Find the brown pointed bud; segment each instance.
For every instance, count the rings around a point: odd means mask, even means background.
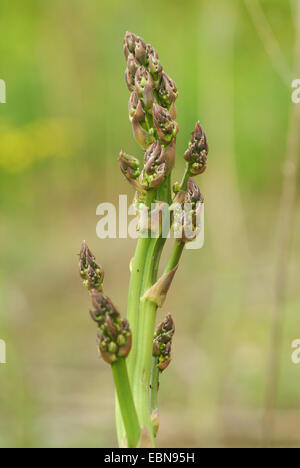
[[[188,148],[184,155],[185,160],[189,163],[190,173],[195,176],[204,172],[207,166],[207,157],[209,149],[206,136],[204,131],[202,127],[198,121],[197,123],[191,137]]]
[[[144,187],[140,184],[139,180],[140,174],[140,163],[138,159],[121,151],[119,159],[121,171],[131,185],[133,185],[136,190],[140,191],[144,191]]]
[[[168,315],[160,325],[156,329],[154,337],[153,346],[153,354],[157,359],[157,366],[162,373],[166,368],[167,368],[171,361],[171,349],[172,341],[175,330],[174,322],[171,316],[172,315]]]
[[[202,195],[199,187],[197,183],[191,178],[188,181],[186,194],[185,197],[185,203],[197,204],[198,202],[203,203],[204,201],[203,195]]]
[[[155,140],[154,136],[152,132],[147,132],[142,126],[138,120],[137,115],[135,114],[132,119],[132,123],[133,133],[136,140],[140,145],[143,149],[147,149]]]
[[[155,303],[158,307],[162,307],[165,301],[168,292],[173,280],[178,268],[178,264],[174,269],[167,273],[162,276],[144,295],[141,300],[144,301],[148,300],[149,301]]]
[[[124,42],[124,50],[125,56],[127,59],[126,55],[128,55],[128,52],[134,53],[135,52],[135,48],[137,37],[136,35],[132,33],[127,31],[125,35]]]
[[[153,173],[154,169],[161,164],[165,162],[165,157],[164,150],[162,146],[159,141],[155,141],[145,152],[144,157],[144,168],[146,173],[149,174]]]
[[[158,94],[161,105],[169,109],[172,104],[174,103],[178,96],[178,93],[177,88],[175,83],[167,74],[163,72],[162,74],[162,78],[159,90],[158,89]]]
[[[89,249],[85,241],[83,241],[80,253],[79,268],[80,275],[83,280],[84,285],[90,290],[95,289],[102,292],[102,288],[104,277],[104,272],[103,268],[96,263],[96,259],[92,253]]]
[[[146,44],[142,38],[138,36],[135,41],[135,55],[137,59],[140,63],[144,65],[146,61],[146,54],[147,56],[146,49]]]
[[[113,320],[109,314],[107,314],[106,313],[104,326],[109,336],[114,340],[117,338],[117,328]]]
[[[134,78],[137,71],[140,66],[140,65],[135,56],[131,53],[129,53],[127,60],[127,68],[133,78]]]
[[[150,72],[152,76],[156,86],[157,88],[161,80],[162,72],[163,68],[161,62],[159,61],[159,57],[157,52],[149,43],[147,46],[148,66]]]
[[[99,314],[108,314],[114,318],[119,318],[120,315],[119,312],[114,305],[110,299],[103,294],[93,289],[91,293],[92,297],[92,301],[93,305]]]
[[[127,87],[129,91],[134,91],[135,87],[135,79],[131,74],[128,68],[126,68],[125,73],[125,80]]]
[[[130,120],[132,120],[135,114],[138,121],[138,122],[143,123],[145,122],[145,112],[138,94],[137,91],[133,91],[131,94],[128,105],[129,115]]]
[[[135,87],[143,102],[145,109],[150,110],[152,107],[154,100],[154,96],[153,91],[154,87],[154,83],[150,73],[146,69],[146,68],[142,66],[138,68],[138,69],[135,75]]]
[[[156,140],[146,151],[144,157],[144,169],[140,179],[142,184],[149,188],[158,188],[167,175],[168,169],[165,156],[165,151],[161,144]]]
[[[123,52],[126,60],[126,62],[130,53],[129,49],[128,48],[127,44],[124,44],[123,47]]]
[[[166,333],[170,331],[172,331],[173,335],[175,332],[175,325],[172,317],[171,314],[168,314],[164,320],[160,323],[156,329],[155,334],[155,336],[161,335]]]
[[[176,122],[172,120],[168,110],[155,103],[154,102],[153,109],[153,116],[154,126],[157,132],[159,140],[163,143],[167,144],[171,142],[171,140],[175,137],[178,132],[178,126]]]

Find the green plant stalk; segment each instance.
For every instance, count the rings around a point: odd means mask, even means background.
[[[150,385],[151,373],[152,355],[153,337],[155,325],[157,306],[147,300],[141,303],[139,325],[139,340],[136,366],[133,383],[133,392],[138,415],[141,426],[145,426],[149,434],[154,446],[154,439],[150,409]],[[142,294],[145,292],[156,282],[159,262],[165,239],[159,238],[150,239],[149,249],[145,267]]]
[[[184,249],[186,243],[176,240],[173,248],[167,265],[164,273],[167,273],[171,271],[178,265]]]
[[[116,362],[111,365],[115,387],[120,409],[126,433],[128,446],[129,448],[133,448],[137,446],[139,441],[141,432],[137,415],[133,399],[126,364],[125,358],[119,358]]]
[[[156,409],[158,405],[157,402],[158,387],[159,381],[159,370],[157,367],[157,360],[154,356],[152,359],[151,380],[150,389],[151,397],[150,395],[151,405],[151,409],[152,411]],[[165,270],[164,274],[168,273],[174,269],[178,265],[182,255],[186,243],[176,240],[169,260]],[[190,170],[188,164],[187,166],[179,189],[186,191],[188,181],[190,177]]]
[[[152,361],[152,357],[153,337],[155,326],[157,306],[147,300],[141,303],[138,327],[138,338],[139,336],[138,346],[137,359],[133,383],[133,392],[140,424],[146,427],[154,446],[154,437],[151,416],[150,393],[150,388]],[[149,246],[145,263],[144,275],[141,292],[141,297],[157,280],[158,271],[161,254],[167,239],[160,237],[149,239]],[[171,176],[169,175],[158,190],[157,196],[158,200],[169,201],[171,192]]]
[[[151,395],[151,399],[150,403],[151,407],[151,412],[152,412],[158,408],[158,398],[159,378],[160,372],[158,366],[158,359],[155,355],[152,358],[151,385],[150,383]]]
[[[181,190],[186,191],[187,189],[187,184],[190,177],[191,176],[190,169],[189,165],[187,164],[185,171],[180,187]]]
[[[139,237],[134,258],[132,265],[132,270],[129,288],[128,307],[127,316],[132,332],[132,348],[127,360],[129,378],[132,386],[133,383],[135,367],[137,360],[137,355],[139,336],[139,323],[140,299],[142,292],[142,288],[145,265],[145,259],[147,258],[148,250],[150,246],[151,238],[143,237]],[[116,427],[119,446],[123,445],[125,430],[121,415],[118,399],[116,396]],[[148,208],[151,208],[151,203],[155,200],[156,194],[156,190],[148,190],[147,195],[146,204]]]

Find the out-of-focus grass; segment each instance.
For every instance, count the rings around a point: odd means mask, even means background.
[[[3,0],[0,7],[1,62],[0,79],[6,79],[8,93],[6,105],[0,105],[0,238],[1,244],[0,281],[0,337],[7,342],[7,365],[0,365],[0,446],[110,446],[115,444],[112,383],[109,368],[97,359],[94,328],[88,317],[88,299],[77,277],[77,255],[81,240],[86,238],[106,270],[106,291],[125,312],[129,274],[128,266],[136,242],[129,240],[97,240],[95,207],[102,201],[117,201],[118,193],[131,193],[118,170],[117,156],[121,148],[133,154],[142,155],[132,137],[127,115],[128,92],[123,81],[124,63],[121,44],[126,29],[142,35],[158,49],[166,70],[175,80],[179,89],[178,112],[179,132],[176,177],[180,177],[184,165],[182,155],[196,118],[205,124],[211,147],[209,170],[199,181],[206,198],[206,244],[202,251],[186,252],[172,292],[160,316],[167,312],[174,314],[176,329],[172,366],[162,377],[160,395],[161,419],[160,446],[259,445],[261,431],[261,419],[274,291],[274,230],[276,225],[290,105],[290,92],[276,72],[264,49],[242,2],[213,0],[161,1],[153,0],[151,9],[142,2],[55,0],[49,3],[41,0],[10,2]],[[300,336],[299,299],[299,209],[298,205],[286,307],[277,426],[278,444],[297,445],[300,435],[296,423],[299,412],[299,370],[291,361],[291,341]],[[290,65],[294,37],[289,2],[261,2]]]

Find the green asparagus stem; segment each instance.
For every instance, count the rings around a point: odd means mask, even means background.
[[[171,271],[178,265],[184,249],[185,245],[186,244],[182,241],[175,241],[175,243],[169,260],[167,266],[165,270],[165,274]]]
[[[152,358],[151,383],[150,382],[151,395],[151,411],[153,414],[153,411],[157,410],[158,406],[158,400],[159,380],[159,376],[160,374],[158,366],[158,357],[154,356]]]
[[[126,432],[128,448],[132,448],[136,447],[139,441],[141,431],[132,395],[125,359],[121,357],[118,361],[112,364],[112,370],[116,392],[121,413]]]

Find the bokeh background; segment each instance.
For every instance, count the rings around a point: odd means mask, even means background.
[[[106,271],[106,291],[125,314],[129,276],[128,265],[136,246],[133,240],[99,240],[96,235],[96,206],[103,201],[117,202],[119,193],[132,195],[118,168],[119,149],[142,156],[132,136],[127,114],[128,92],[123,79],[125,66],[121,43],[126,29],[138,33],[158,49],[162,63],[179,87],[177,165],[173,180],[179,179],[184,169],[183,154],[197,118],[206,129],[211,148],[208,171],[198,179],[206,200],[206,246],[200,251],[186,251],[172,291],[160,316],[171,311],[177,324],[172,364],[162,377],[160,395],[161,426],[158,443],[162,447],[215,447],[300,446],[300,367],[291,362],[291,342],[300,337],[299,253],[300,249],[299,178],[295,172],[298,153],[299,118],[291,101],[291,81],[297,77],[294,62],[298,0],[161,0],[125,2],[121,0],[2,0],[0,7],[0,78],[7,82],[7,104],[0,104],[0,338],[7,342],[7,365],[0,365],[0,447],[115,447],[113,384],[109,368],[96,356],[95,329],[88,316],[89,301],[76,272],[81,239],[86,239]]]

